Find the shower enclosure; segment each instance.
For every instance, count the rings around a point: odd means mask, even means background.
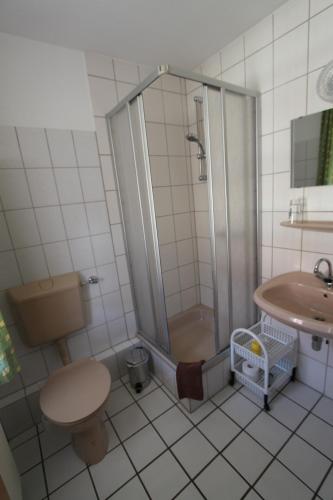
[[[107,116],[120,200],[120,209],[123,222],[139,332],[145,340],[162,352],[175,363],[182,361],[210,360],[228,346],[231,333],[236,327],[248,327],[256,321],[256,309],[251,296],[257,286],[258,250],[258,128],[258,98],[256,93],[213,79],[167,66],[161,66],[113,109]]]

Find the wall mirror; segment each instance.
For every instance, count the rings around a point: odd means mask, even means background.
[[[292,148],[291,167],[291,187],[320,186],[333,184],[333,109],[329,109],[293,120],[291,128],[291,144]]]

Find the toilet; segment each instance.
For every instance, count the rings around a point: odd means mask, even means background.
[[[23,342],[30,347],[55,342],[64,366],[54,372],[40,392],[40,406],[43,413],[50,422],[65,429],[71,433],[73,446],[78,456],[87,464],[95,464],[102,460],[107,451],[108,443],[108,438],[103,418],[104,407],[109,396],[111,388],[111,377],[107,368],[101,363],[93,359],[82,359],[71,362],[66,340],[67,335],[84,327],[85,323],[79,275],[74,272],[38,281],[8,290],[8,295],[20,322]]]

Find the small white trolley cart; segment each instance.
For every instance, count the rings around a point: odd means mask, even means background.
[[[284,385],[289,379],[294,380],[296,368],[296,347],[294,338],[290,335],[284,332],[262,320],[248,329],[241,328],[237,329],[232,333],[231,340],[231,376],[230,385],[234,384],[235,379],[251,390],[259,397],[263,397],[265,411],[271,410],[268,403],[270,395]],[[252,341],[256,341],[260,346],[260,354],[256,354],[251,349]],[[243,369],[248,368],[255,372],[255,376],[244,373]],[[248,361],[244,367],[244,361]]]

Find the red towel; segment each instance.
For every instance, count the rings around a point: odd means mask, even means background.
[[[179,399],[188,398],[198,400],[203,400],[203,394],[202,371],[202,366],[205,361],[201,361],[188,363],[183,362],[179,362],[177,366],[176,375],[178,393]]]

